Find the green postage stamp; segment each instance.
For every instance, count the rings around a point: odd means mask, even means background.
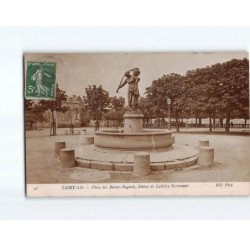
[[[27,62],[26,76],[25,89],[25,95],[26,99],[40,99],[53,100],[55,99],[56,91],[56,63],[50,62]]]

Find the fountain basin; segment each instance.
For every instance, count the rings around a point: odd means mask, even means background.
[[[134,151],[138,150],[143,151],[141,150],[152,151],[159,150],[173,146],[172,145],[173,141],[171,137],[171,132],[168,130],[143,129],[142,132],[136,133],[126,133],[122,130],[116,129],[108,130],[99,131],[95,132],[95,147],[99,149],[108,149],[128,151]]]

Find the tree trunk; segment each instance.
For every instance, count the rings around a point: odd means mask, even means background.
[[[176,116],[176,132],[179,132],[179,118],[177,113]]]
[[[54,115],[54,111],[50,111],[52,112],[52,134],[53,136],[56,135],[56,124]]]
[[[247,120],[245,117],[244,128],[246,128]]]
[[[56,135],[56,122],[54,120],[54,134],[52,135]]]
[[[43,120],[43,114],[44,113],[40,112],[40,121],[42,124]]]
[[[199,126],[202,127],[202,120],[203,119],[199,118]]]
[[[195,121],[195,127],[197,127],[197,122],[198,118],[196,116]]]
[[[45,120],[46,122],[43,112],[41,112],[42,114],[42,128],[44,125]]]
[[[209,120],[209,131],[212,132],[212,119],[210,115]]]
[[[220,127],[223,128],[223,118],[220,118]]]
[[[226,121],[225,132],[228,133],[229,133],[230,129],[230,111],[228,111],[226,115]]]
[[[215,115],[214,113],[213,118],[213,129],[215,129],[216,120]]]

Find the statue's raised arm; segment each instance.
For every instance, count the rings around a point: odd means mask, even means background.
[[[122,78],[116,92],[118,93],[119,92],[119,88],[120,89],[127,84],[127,80],[132,76],[130,74],[131,70],[126,72],[125,73]],[[125,79],[123,78],[126,77]]]

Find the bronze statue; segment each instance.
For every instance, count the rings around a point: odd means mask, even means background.
[[[128,88],[128,104],[130,108],[130,110],[136,110],[138,109],[138,105],[139,93],[138,82],[139,84],[140,79],[138,76],[140,75],[140,71],[138,68],[134,68],[134,69],[127,71],[124,75],[118,87],[117,92],[118,94],[119,89],[126,85],[128,82],[129,87]],[[123,82],[124,77],[126,77],[124,81]]]

